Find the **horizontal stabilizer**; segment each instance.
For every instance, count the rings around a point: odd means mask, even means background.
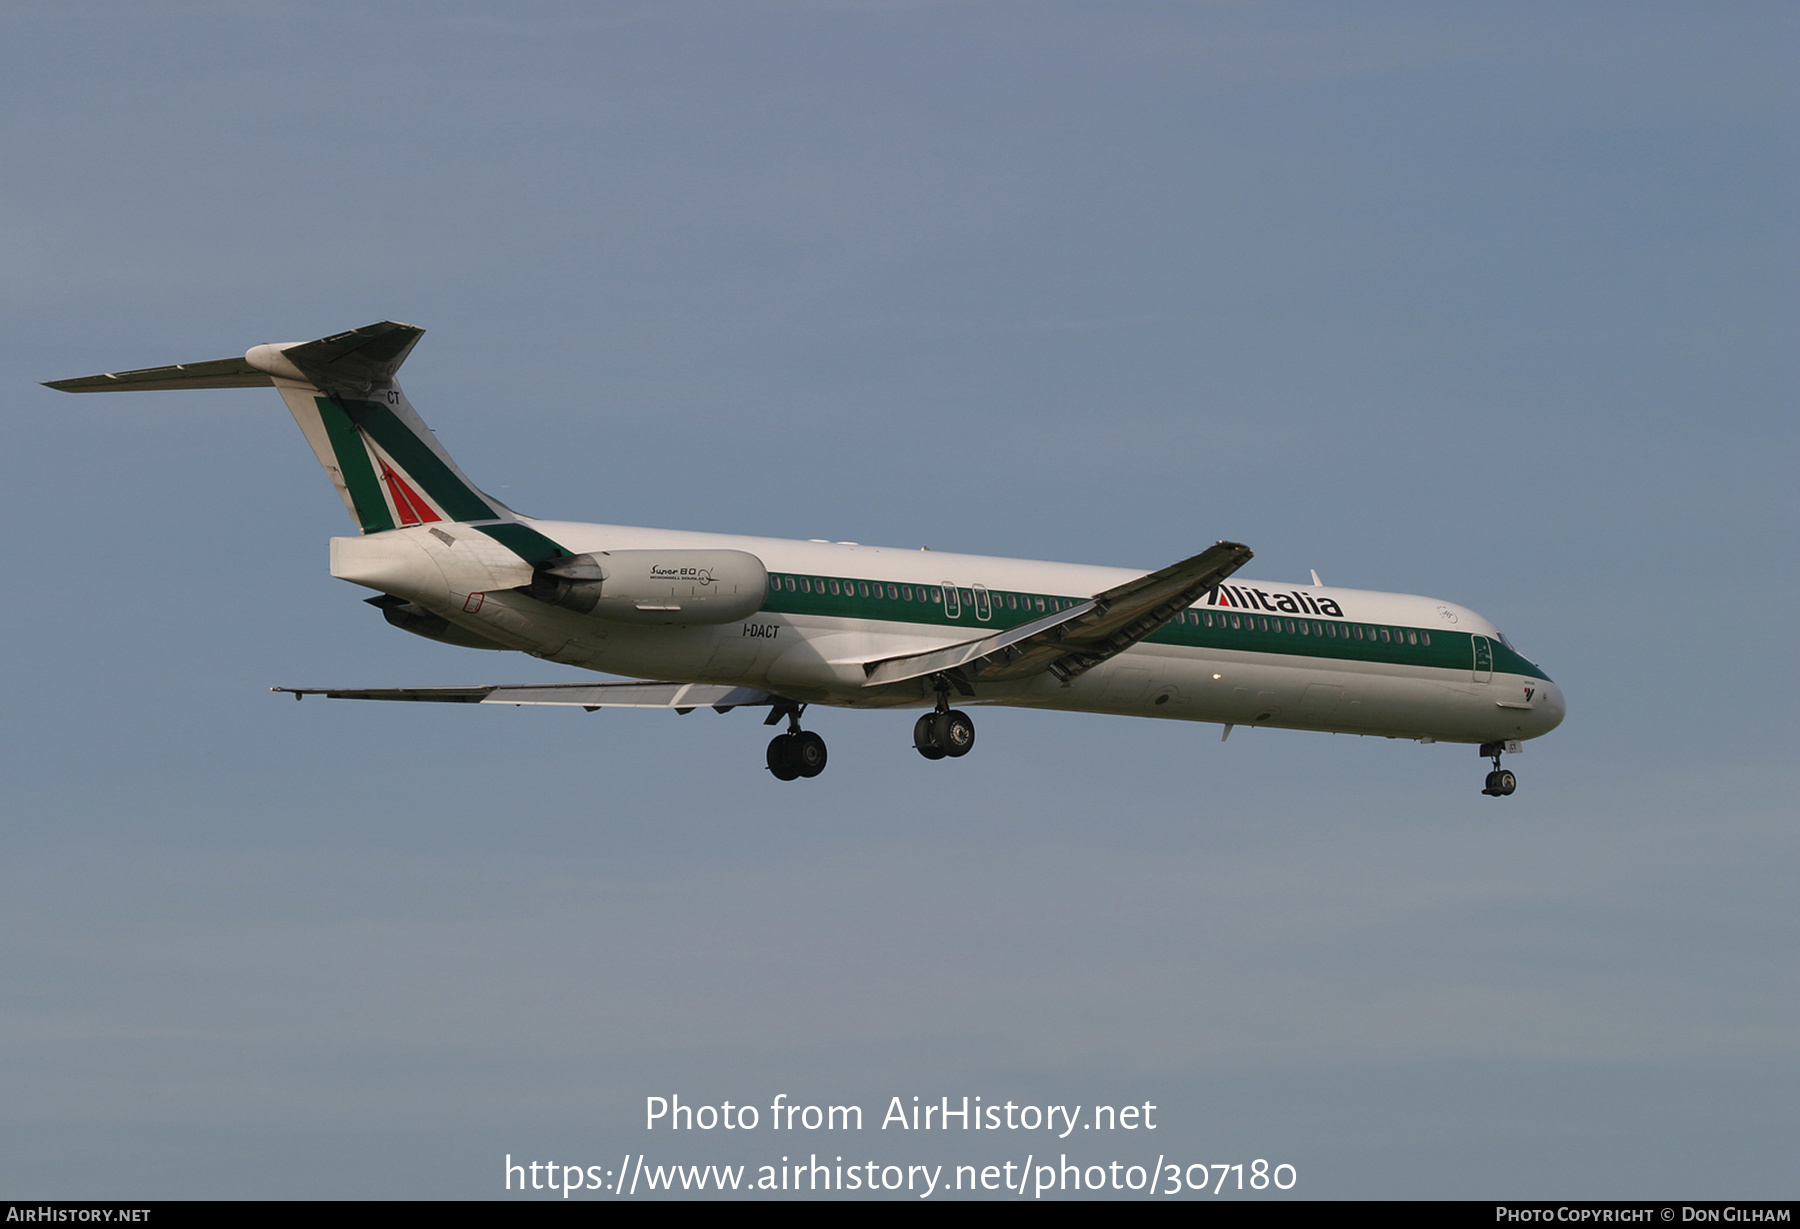
[[[362,393],[374,386],[390,383],[425,330],[389,320],[313,341],[279,348],[281,356],[302,373],[310,383],[327,392],[349,391]]]
[[[577,683],[501,686],[366,689],[274,688],[270,690],[297,696],[322,695],[331,698],[398,701],[567,706],[591,709],[611,707],[676,709],[684,711],[701,707],[712,707],[722,711],[733,707],[770,705],[771,694],[751,688],[717,684],[637,681],[614,683]]]
[[[242,357],[127,371],[49,382],[44,386],[64,392],[172,390],[274,386],[275,376],[307,382],[327,393],[363,393],[376,385],[390,383],[425,330],[407,324],[384,321],[306,343],[256,346]]]
[[[252,366],[242,357],[142,369],[48,382],[44,386],[60,391],[73,392],[170,390],[257,387],[270,387],[275,383],[270,374]]]

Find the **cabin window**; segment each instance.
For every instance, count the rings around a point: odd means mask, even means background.
[[[840,590],[839,582],[836,579],[829,581],[829,587],[830,593],[834,596],[840,596]]]
[[[1391,641],[1391,634],[1389,629],[1385,628],[1380,628],[1380,640],[1385,643]]]
[[[1418,635],[1416,631],[1408,631],[1408,643],[1412,645],[1418,645]]]
[[[1354,637],[1358,639],[1363,639],[1363,629],[1361,625],[1353,625]]]
[[[803,593],[811,593],[811,586],[808,578],[801,578],[800,583],[800,591]]]
[[[859,582],[857,585],[858,596],[865,597],[869,596],[869,588],[866,582]]]
[[[909,602],[914,600],[913,590],[911,586],[901,586],[902,599]]]
[[[1213,627],[1213,615],[1209,612],[1203,612],[1203,621],[1205,626],[1209,627]]]
[[[1005,597],[1007,608],[1010,610],[1016,610],[1018,606],[1018,600],[1015,594],[1007,593]]]
[[[1420,634],[1421,642],[1424,646],[1429,647],[1431,643],[1430,637],[1428,632],[1421,632]]]

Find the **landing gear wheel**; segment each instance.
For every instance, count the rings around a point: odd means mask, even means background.
[[[768,745],[766,759],[768,769],[778,780],[791,781],[802,775],[796,746],[801,736],[788,733],[775,736]]]
[[[945,757],[946,752],[935,740],[934,728],[938,713],[928,713],[921,716],[915,724],[913,734],[915,747],[921,755],[929,760],[938,760]]]
[[[1501,767],[1501,754],[1507,750],[1519,751],[1518,742],[1493,742],[1480,745],[1480,754],[1491,757],[1493,768],[1487,775],[1482,793],[1487,796],[1498,797],[1512,795],[1517,787],[1517,780],[1514,773]]]
[[[817,733],[808,731],[793,735],[783,736],[794,740],[791,752],[791,761],[798,776],[805,778],[815,778],[825,769],[827,761],[827,750],[825,742]]]
[[[974,722],[967,714],[956,709],[933,715],[933,739],[946,755],[953,758],[965,755],[973,748],[975,736]]]

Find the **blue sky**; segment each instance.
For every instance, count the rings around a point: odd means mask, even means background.
[[[600,1160],[637,1150],[759,1165],[769,1140],[674,1142],[639,1129],[644,1096],[885,1102],[893,1095],[1162,1105],[1168,1154],[1291,1161],[1303,1196],[1793,1196],[1796,1142],[1794,662],[1795,17],[1779,5],[821,5],[13,5],[0,14],[0,236],[9,691],[0,905],[0,1187],[19,1196],[496,1196],[503,1154]],[[903,715],[820,715],[832,767],[807,788],[769,781],[753,715],[427,711],[276,700],[268,685],[397,685],[566,678],[545,663],[451,650],[394,632],[325,569],[325,540],[349,524],[276,397],[251,391],[69,399],[36,381],[235,353],[387,318],[429,329],[404,372],[410,397],[475,479],[533,515],[1157,567],[1222,537],[1252,545],[1255,576],[1427,593],[1485,612],[1565,688],[1569,721],[1517,759],[1521,793],[1496,804],[1471,749],[1089,717],[989,712],[976,754],[945,768],[914,755]],[[871,1129],[854,1147],[909,1160],[1023,1156],[1022,1141],[895,1141]]]

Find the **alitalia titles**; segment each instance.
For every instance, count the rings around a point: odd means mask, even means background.
[[[1336,601],[1327,597],[1314,598],[1298,591],[1272,593],[1246,586],[1222,585],[1211,590],[1205,604],[1211,606],[1264,611],[1274,613],[1305,615],[1312,614],[1341,619],[1346,617]]]

